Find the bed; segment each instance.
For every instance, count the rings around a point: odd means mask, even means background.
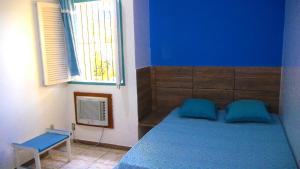
[[[297,169],[295,161],[287,140],[282,126],[278,116],[273,114],[271,123],[267,124],[255,123],[226,123],[223,121],[225,113],[221,111],[218,116],[219,121],[211,121],[203,119],[181,118],[178,114],[179,109],[176,108],[159,124],[146,134],[121,160],[116,169]]]

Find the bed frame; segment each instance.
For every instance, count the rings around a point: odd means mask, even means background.
[[[180,106],[183,101],[188,98],[206,98],[215,101],[220,109],[224,109],[226,105],[235,100],[240,99],[259,99],[267,103],[270,112],[275,113],[279,113],[279,95],[280,91],[281,67],[188,67],[166,66],[156,66],[154,67],[146,67],[141,69],[137,69],[137,81],[138,103],[138,107],[140,126],[146,126],[151,127],[156,124],[170,112],[173,108]]]

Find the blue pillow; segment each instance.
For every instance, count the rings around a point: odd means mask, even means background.
[[[182,117],[202,118],[213,120],[217,120],[216,107],[215,103],[209,100],[203,99],[187,99],[182,106],[181,106],[179,115]]]
[[[267,110],[265,103],[261,101],[257,100],[239,100],[230,104],[227,108],[227,114],[225,118],[225,121],[230,123],[231,122],[256,122],[265,123],[270,122],[271,118]]]

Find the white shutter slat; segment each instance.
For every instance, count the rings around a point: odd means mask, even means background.
[[[69,81],[71,77],[69,72],[67,60],[67,53],[65,43],[64,30],[60,7],[59,4],[46,2],[37,2],[37,9],[39,25],[40,36],[40,40],[42,56],[43,64],[44,80],[44,84],[48,86],[48,85],[52,85],[61,83]]]

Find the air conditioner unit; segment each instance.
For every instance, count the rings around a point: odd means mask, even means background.
[[[112,128],[111,103],[111,95],[104,94],[100,94],[84,93],[75,92],[74,94],[75,98],[76,118],[76,123],[80,125],[96,126],[101,127],[107,127]]]

